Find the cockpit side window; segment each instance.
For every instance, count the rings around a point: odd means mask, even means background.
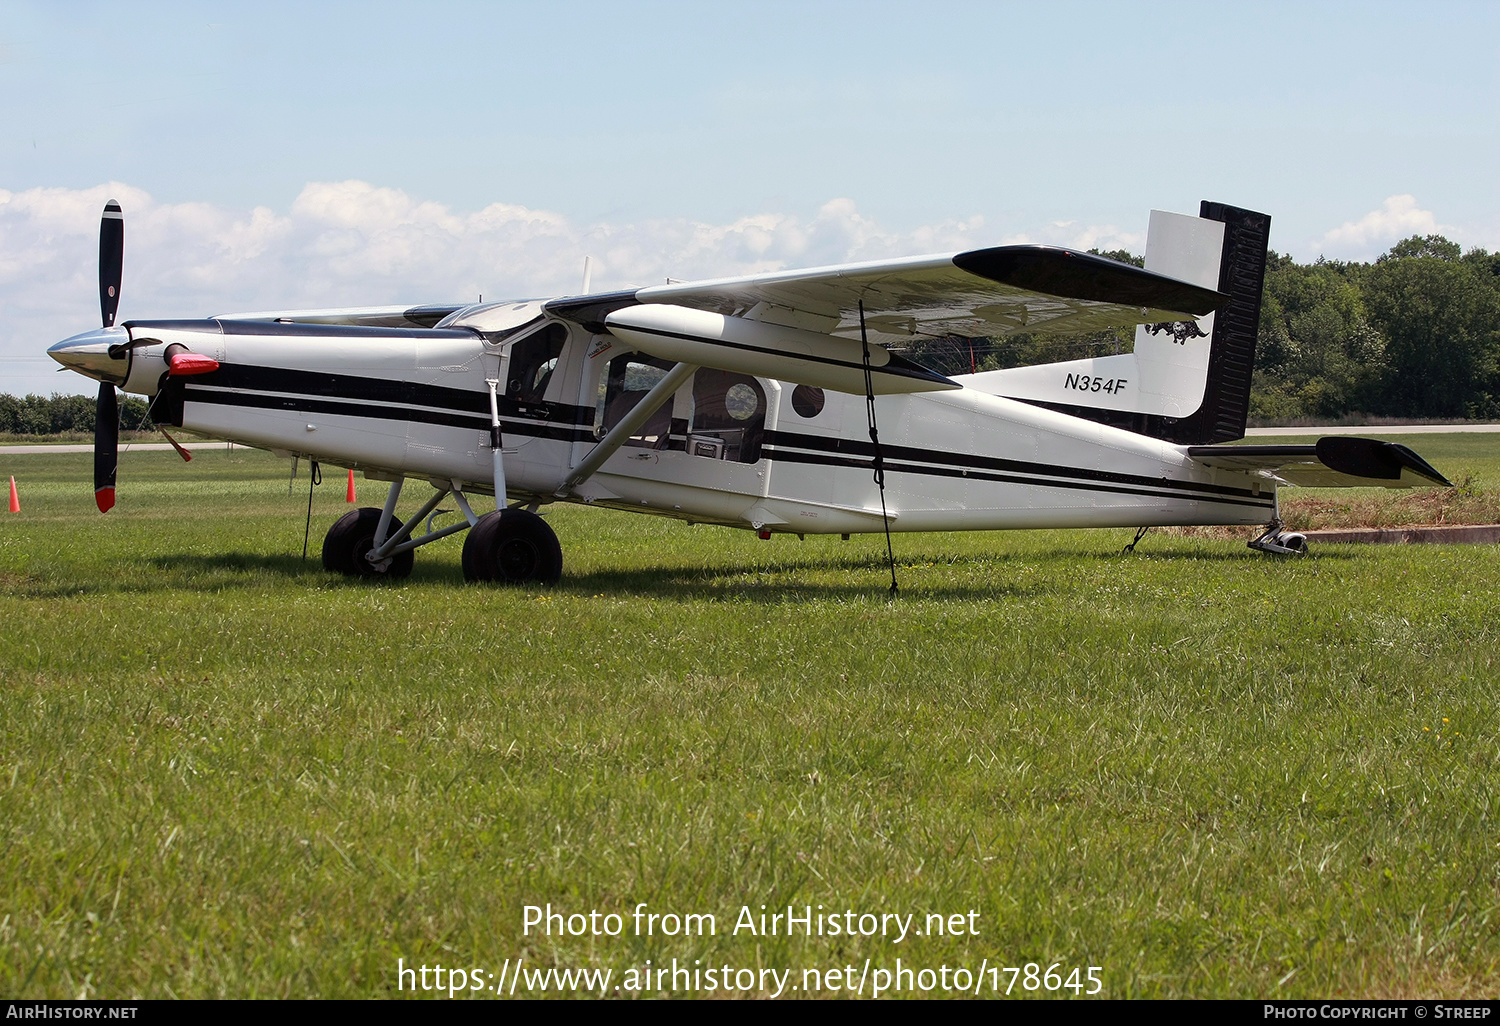
[[[512,344],[507,374],[506,395],[523,402],[541,402],[568,336],[567,328],[561,323],[554,322]]]

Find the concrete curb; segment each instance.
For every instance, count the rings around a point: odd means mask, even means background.
[[[1380,529],[1314,530],[1302,532],[1309,542],[1387,544],[1500,544],[1500,525],[1472,525]]]
[[[1272,427],[1246,429],[1245,437],[1278,436],[1323,436],[1327,435],[1368,436],[1414,434],[1481,433],[1500,433],[1500,424],[1482,424],[1412,425],[1334,426]]]

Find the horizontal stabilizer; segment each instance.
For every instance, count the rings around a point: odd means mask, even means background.
[[[1323,438],[1313,445],[1208,445],[1187,447],[1187,455],[1194,461],[1210,467],[1249,472],[1264,471],[1290,484],[1312,487],[1350,487],[1361,486],[1404,488],[1438,485],[1451,486],[1447,478],[1405,445],[1372,439],[1332,436]]]

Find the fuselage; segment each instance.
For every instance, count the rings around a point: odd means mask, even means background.
[[[516,500],[585,502],[707,523],[792,533],[853,533],[883,530],[865,397],[702,367],[596,473],[571,488],[562,487],[570,472],[671,365],[632,350],[614,336],[545,316],[538,301],[460,311],[435,328],[356,327],[225,319],[128,322],[129,363],[115,371],[126,391],[152,396],[152,418],[193,433],[357,469],[374,479],[427,479],[471,491],[493,491],[488,378],[498,378],[507,493]],[[1180,446],[967,388],[877,397],[876,406],[892,531],[1263,523],[1275,517],[1275,480],[1196,464]],[[174,343],[218,361],[219,369],[199,376],[167,378],[164,351]],[[517,326],[492,331],[497,311]]]

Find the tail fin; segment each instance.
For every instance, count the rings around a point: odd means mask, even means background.
[[[1218,290],[1230,296],[1229,302],[1216,313],[1210,345],[1210,357],[1204,397],[1201,406],[1189,416],[1155,425],[1145,433],[1179,444],[1208,444],[1244,438],[1267,259],[1270,216],[1205,200],[1200,205],[1200,218],[1223,222],[1225,226]]]
[[[1269,215],[1204,200],[1197,218],[1153,210],[1146,254],[1146,268],[1216,289],[1231,297],[1218,311],[1194,322],[1138,326],[1134,353],[954,377],[964,385],[1175,443],[1203,445],[1244,437],[1268,246]]]

